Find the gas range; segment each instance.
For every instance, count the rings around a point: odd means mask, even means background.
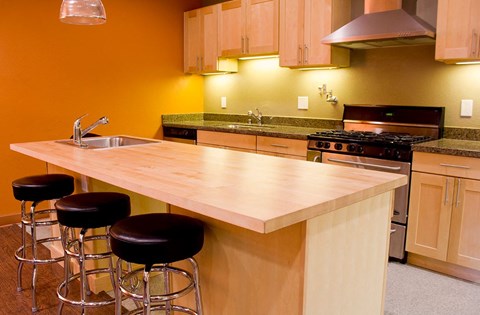
[[[308,149],[326,152],[334,152],[343,154],[409,162],[412,158],[412,145],[418,143],[440,138],[442,133],[444,116],[444,107],[438,107],[381,105],[345,105],[344,106],[343,122],[344,130],[327,130],[317,132],[308,136]]]
[[[320,131],[308,136],[308,145],[307,160],[347,167],[353,167],[400,174],[410,177],[413,144],[440,138],[442,134],[444,119],[444,107],[406,106],[378,105],[346,105],[344,106],[343,121],[343,130],[332,130]],[[409,179],[407,185],[397,188],[395,192],[390,241],[390,257],[406,262],[405,240],[408,217],[409,187]]]
[[[339,130],[318,131],[314,134],[309,135],[308,150],[321,150],[327,152],[335,152],[360,156],[371,157],[403,161],[410,161],[412,157],[412,144],[428,141],[433,138],[425,135],[413,135],[406,133],[385,132],[377,133],[371,131]]]

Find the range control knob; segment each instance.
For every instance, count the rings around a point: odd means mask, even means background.
[[[342,150],[343,146],[341,143],[335,143],[334,148],[337,150]]]
[[[321,141],[317,141],[316,143],[316,147],[319,148],[325,147],[324,146],[324,142]]]
[[[392,150],[389,148],[385,148],[384,151],[384,156],[386,157],[390,157],[392,153]]]
[[[331,148],[330,147],[330,143],[329,142],[325,142],[324,144],[324,148],[327,149]]]
[[[361,154],[364,153],[364,147],[360,145],[358,145],[357,148],[357,152]]]
[[[356,145],[354,144],[348,144],[347,147],[347,151],[350,152],[355,152],[356,148]]]

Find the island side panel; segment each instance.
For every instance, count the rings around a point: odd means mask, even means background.
[[[387,192],[382,194],[334,211],[307,221],[306,232],[305,300],[304,315],[334,314],[383,314],[390,233],[390,222],[393,206],[393,192]]]
[[[234,315],[257,314],[271,315],[286,314],[303,314],[303,289],[305,257],[305,221],[267,234],[258,233],[194,213],[187,210],[172,206],[170,212],[183,214],[201,219],[205,224],[205,241],[203,249],[195,257],[199,265],[201,288],[205,315],[223,314]]]

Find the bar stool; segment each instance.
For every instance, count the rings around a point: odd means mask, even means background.
[[[128,314],[148,314],[152,311],[159,310],[165,310],[165,314],[170,315],[172,311],[198,315],[202,315],[202,309],[198,271],[198,266],[193,256],[202,249],[204,240],[204,232],[203,223],[196,219],[181,215],[165,213],[155,213],[128,217],[115,223],[110,230],[112,251],[118,257],[116,271],[117,278],[116,289],[116,304],[115,315],[121,315],[123,294],[137,302],[143,302],[143,306],[129,312]],[[196,310],[180,305],[174,305],[172,301],[191,292],[193,289],[195,294]],[[163,280],[163,292],[151,292],[150,278],[152,272],[162,276],[157,278]],[[169,265],[180,260],[188,260],[193,267],[193,274],[185,270]],[[144,265],[144,267],[125,273],[122,268],[122,261]],[[171,279],[183,281],[182,285],[178,285],[175,290],[171,289]],[[137,279],[143,278],[143,286],[138,285]]]
[[[29,263],[33,265],[32,280],[32,312],[37,312],[36,291],[37,265],[54,263],[62,260],[64,256],[54,257],[40,257],[37,248],[40,244],[51,243],[62,240],[60,237],[46,237],[39,239],[37,237],[37,227],[51,227],[59,223],[53,215],[57,211],[53,209],[35,210],[41,201],[55,200],[71,194],[74,190],[74,177],[63,174],[45,174],[20,178],[13,181],[12,185],[14,197],[21,202],[21,217],[22,245],[15,251],[15,257],[19,262],[17,269],[17,291],[22,291],[22,269],[24,263]],[[27,238],[27,227],[30,227],[31,235],[29,244]],[[26,209],[29,202],[32,204],[28,213]]]
[[[87,275],[108,273],[113,289],[115,286],[115,282],[113,262],[110,245],[109,229],[111,225],[121,219],[128,217],[131,211],[129,195],[112,192],[92,192],[72,195],[58,200],[55,205],[61,229],[62,240],[65,256],[64,263],[65,277],[57,289],[57,295],[60,301],[59,313],[61,313],[64,303],[80,307],[83,315],[87,307],[98,307],[113,304],[116,299],[108,297],[101,299],[87,299],[91,292],[88,282]],[[108,260],[109,266],[105,268],[95,267],[87,270],[86,260],[104,260]],[[80,279],[80,296],[69,296],[69,285],[76,279]],[[106,250],[86,250],[85,246],[88,241],[93,247],[98,241],[105,242]],[[75,259],[78,263],[79,272],[74,274],[70,272],[70,260]],[[86,236],[87,231],[95,228],[105,228],[105,234],[97,233]]]

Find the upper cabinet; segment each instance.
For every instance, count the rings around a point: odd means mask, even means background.
[[[184,13],[184,71],[187,73],[197,73],[197,74],[222,72],[230,72],[237,71],[237,66],[236,61],[221,59],[218,58],[218,47],[219,13],[220,5],[213,5],[190,11]]]
[[[297,68],[318,67],[349,67],[350,57],[349,49],[332,46],[321,43],[321,39],[334,31],[349,22],[351,17],[351,0],[280,0],[280,66]]]
[[[480,28],[480,1],[476,0],[438,0],[438,7],[437,28],[436,41],[436,60],[442,61],[446,63],[450,63],[474,61],[480,61],[480,40],[479,36]]]
[[[223,57],[236,57],[278,54],[278,38],[279,18],[278,0],[235,0],[221,3],[220,2],[219,35],[219,55]]]

